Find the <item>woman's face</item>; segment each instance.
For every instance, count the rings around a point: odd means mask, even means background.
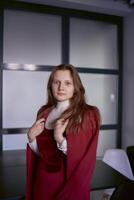
[[[57,70],[54,75],[54,76],[52,84],[52,91],[54,98],[58,101],[63,101],[71,99],[73,96],[74,91],[74,87],[73,78],[72,80],[71,74],[69,70]]]

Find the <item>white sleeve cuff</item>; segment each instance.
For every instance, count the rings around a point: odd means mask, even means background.
[[[67,142],[66,138],[65,138],[62,143],[59,144],[58,142],[57,145],[58,149],[62,151],[63,153],[67,155]]]
[[[28,142],[29,145],[33,152],[35,152],[38,156],[40,154],[39,151],[37,144],[37,142],[35,138],[32,142]]]

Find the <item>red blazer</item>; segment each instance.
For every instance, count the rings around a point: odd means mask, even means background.
[[[44,130],[37,138],[37,144],[40,152],[40,156],[37,156],[27,145],[27,171],[26,194],[26,200],[75,200],[73,199],[82,200],[89,200],[90,186],[91,179],[95,165],[96,159],[96,151],[98,138],[99,126],[99,113],[96,107],[90,106],[85,113],[83,123],[83,128],[80,128],[78,133],[66,132],[67,146],[67,156],[63,152],[57,149],[56,143],[53,137],[53,131],[48,130],[44,128]],[[39,118],[43,117],[47,119],[48,113],[44,115],[42,111],[46,108],[42,107],[38,114]]]

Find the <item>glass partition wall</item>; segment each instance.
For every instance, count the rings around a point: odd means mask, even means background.
[[[86,98],[88,103],[96,106],[100,109],[102,121],[97,152],[97,157],[102,157],[106,149],[120,147],[121,135],[121,113],[122,91],[122,17],[104,15],[100,14],[74,10],[42,6],[43,9],[38,9],[38,6],[33,10],[32,4],[17,3],[18,7],[11,5],[3,8],[3,22],[1,21],[3,29],[1,40],[2,40],[1,77],[1,123],[1,150],[12,149],[25,149],[27,141],[26,132],[35,120],[37,110],[47,101],[46,92],[46,88],[47,82],[50,72],[54,66],[63,63],[69,63],[74,65],[80,73],[81,78],[86,90]]]

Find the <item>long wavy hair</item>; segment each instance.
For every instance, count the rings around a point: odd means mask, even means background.
[[[84,113],[87,107],[87,105],[85,99],[85,90],[82,83],[78,73],[74,66],[70,64],[61,64],[54,68],[49,78],[47,88],[48,96],[48,100],[46,105],[48,109],[50,109],[56,106],[57,103],[56,100],[53,95],[52,90],[52,85],[55,73],[59,70],[65,71],[63,70],[69,70],[72,78],[73,80],[74,88],[74,92],[73,96],[70,100],[70,104],[69,108],[64,111],[61,115],[60,118],[62,118],[65,120],[69,119],[69,122],[67,128],[76,129],[78,128],[78,125],[82,125]]]

